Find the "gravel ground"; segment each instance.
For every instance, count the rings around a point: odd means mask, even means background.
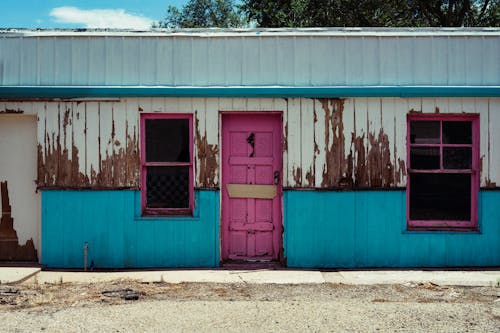
[[[419,284],[356,286],[333,284],[303,285],[189,283],[185,284],[141,283],[130,281],[118,281],[111,283],[81,284],[53,284],[22,286],[0,286],[0,331],[5,332],[106,332],[234,331],[253,332],[259,331],[366,332],[500,332],[500,288],[488,287],[443,287],[428,283]]]

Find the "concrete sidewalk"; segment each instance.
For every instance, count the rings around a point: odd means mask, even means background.
[[[480,286],[493,286],[500,287],[500,270],[490,271],[424,271],[420,270],[368,271],[347,271],[325,272],[315,270],[184,270],[109,272],[74,272],[52,271],[41,271],[37,268],[0,267],[0,283],[61,283],[65,282],[80,283],[105,282],[120,280],[135,280],[143,282],[154,282],[177,283],[188,282],[237,283],[262,284],[266,283],[287,284],[307,284],[336,283],[355,285],[422,283],[430,282],[439,285]]]

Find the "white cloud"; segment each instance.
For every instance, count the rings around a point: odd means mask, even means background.
[[[57,7],[52,9],[50,16],[54,18],[56,22],[61,23],[84,25],[87,28],[106,28],[129,29],[145,30],[150,28],[153,21],[152,19],[146,17],[127,13],[122,9],[92,9],[88,10],[64,6],[66,7]]]

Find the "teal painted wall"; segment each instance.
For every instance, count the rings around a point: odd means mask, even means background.
[[[89,242],[89,264],[92,259],[96,268],[122,268],[133,267],[137,268],[158,267],[214,267],[219,265],[219,201],[218,191],[195,191],[195,208],[194,217],[140,218],[140,191],[66,191],[44,190],[42,194],[42,254],[41,263],[49,267],[82,268],[84,243]]]
[[[500,191],[481,191],[479,198],[479,217],[480,231],[468,233],[440,232],[406,232],[405,191],[362,191],[340,192],[316,191],[284,191],[285,230],[284,237],[285,256],[289,267],[337,267],[341,268],[360,267],[442,267],[465,266],[500,266]],[[83,268],[83,243],[89,243],[89,261],[93,259],[95,268],[201,267],[218,267],[219,261],[219,191],[195,191],[196,209],[192,218],[140,218],[140,196],[138,191],[66,191],[44,190],[42,194],[42,254],[41,263],[50,267]]]
[[[479,198],[479,232],[462,233],[454,232],[406,232],[406,210],[405,191],[365,191],[343,192],[303,191],[286,191],[284,195],[285,209],[285,253],[289,267],[416,267],[490,266],[500,266],[500,191],[481,191]]]

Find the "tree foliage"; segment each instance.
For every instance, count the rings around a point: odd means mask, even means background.
[[[173,6],[168,6],[165,19],[157,23],[154,27],[169,28],[199,28],[216,27],[220,28],[229,27],[242,27],[245,23],[243,17],[235,5],[233,0],[190,0],[187,4],[180,9]]]
[[[469,0],[408,0],[404,1],[390,0],[287,0],[283,1],[267,0],[262,1],[252,0],[244,0],[241,8],[250,20],[254,20],[259,27],[333,27],[337,26],[384,27],[449,27],[472,26],[500,26],[500,0],[481,0],[477,1]]]
[[[238,27],[250,25],[260,27],[341,27],[345,26],[370,27],[447,27],[500,26],[500,0],[360,0],[356,1],[350,0],[240,0],[237,6],[233,0],[191,0],[181,9],[169,6],[167,12],[167,17],[157,26],[175,28],[218,27]]]

